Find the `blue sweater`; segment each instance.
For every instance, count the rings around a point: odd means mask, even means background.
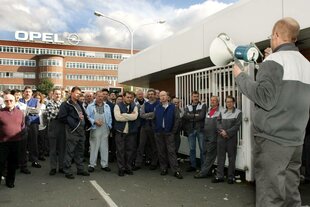
[[[154,112],[155,118],[155,133],[163,133],[161,132],[170,133],[174,133],[174,129],[176,129],[175,124],[177,124],[176,117],[178,114],[175,109],[175,105],[169,103],[168,107],[166,108],[163,107],[162,104],[158,104],[155,108]],[[164,128],[163,126],[164,124]]]

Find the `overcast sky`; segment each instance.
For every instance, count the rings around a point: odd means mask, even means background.
[[[130,34],[123,25],[105,18],[97,17],[93,14],[95,10],[102,12],[106,15],[123,22],[127,25],[134,31],[134,49],[143,49],[168,37],[179,31],[198,23],[208,16],[236,2],[237,0],[154,0],[48,0],[0,0],[1,4],[0,9],[0,39],[5,39],[14,40],[14,32],[20,30],[24,31],[43,32],[57,33],[61,34],[66,33],[77,33],[82,41],[81,44],[85,45],[102,47],[123,48],[130,48]],[[140,25],[158,21],[156,20],[165,20],[166,24],[153,24],[145,26]]]

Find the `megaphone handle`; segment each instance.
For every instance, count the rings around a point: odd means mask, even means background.
[[[240,60],[235,57],[234,58],[234,63],[243,71],[244,71],[244,67],[242,63],[241,64]]]

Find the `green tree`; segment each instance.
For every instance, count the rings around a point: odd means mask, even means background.
[[[36,87],[37,91],[38,91],[46,95],[48,95],[49,91],[51,91],[52,90],[54,86],[53,82],[49,79],[48,78],[45,78],[41,79],[41,80],[38,86]]]

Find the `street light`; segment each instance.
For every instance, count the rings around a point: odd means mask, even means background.
[[[95,10],[94,15],[95,15],[99,17],[103,17],[119,23],[126,27],[126,28],[129,32],[131,37],[131,57],[133,54],[133,50],[134,46],[133,48],[134,38],[134,34],[137,30],[143,26],[149,25],[152,24],[163,24],[167,21],[163,20],[159,20],[156,22],[147,23],[139,25],[138,27],[133,30],[130,26],[121,21],[105,15],[103,13],[96,11]]]

